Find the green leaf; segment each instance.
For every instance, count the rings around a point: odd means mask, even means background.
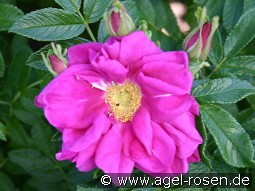
[[[77,190],[75,191],[103,191],[103,189],[95,188],[85,188],[78,186],[77,185]]]
[[[14,6],[13,5],[0,3],[0,31],[4,31],[9,29],[14,23],[16,21],[21,17],[23,16],[23,12],[21,10]]]
[[[245,12],[255,7],[255,1],[253,0],[244,0],[244,8],[243,6],[244,12]]]
[[[20,50],[21,49],[28,45],[28,38],[18,35],[14,35],[14,37],[12,39],[11,45],[10,50],[11,48],[11,54],[13,58]]]
[[[107,28],[105,24],[104,20],[103,18],[100,22],[98,32],[97,38],[99,42],[105,42],[109,36],[109,34]]]
[[[242,124],[242,125],[246,131],[250,136],[251,139],[255,139],[255,127],[254,129],[255,125],[255,118],[254,118],[250,120],[245,122],[245,123]]]
[[[193,0],[194,3],[200,6],[204,6],[207,0]]]
[[[14,185],[11,180],[5,173],[1,172],[0,173],[0,181],[1,191],[12,191],[16,190]]]
[[[207,13],[210,18],[213,18],[215,16],[221,16],[223,9],[225,1],[226,0],[207,0],[206,3]]]
[[[8,80],[7,84],[14,90],[16,91],[19,90],[24,90],[24,89],[26,86],[29,78],[30,68],[28,68],[25,64],[28,58],[31,54],[32,53],[31,49],[27,46],[26,46],[21,49],[18,52],[13,59],[10,66]]]
[[[13,144],[17,147],[28,147],[30,144],[30,136],[29,138],[24,128],[21,123],[16,119],[18,118],[13,117],[11,118],[9,118],[9,120],[7,124],[5,125],[7,126],[6,130],[9,136],[10,136],[11,142]]]
[[[255,56],[238,56],[240,57],[236,57],[226,60],[222,65],[222,66],[219,71],[220,73],[228,75],[228,74],[233,75],[250,75],[255,76]]]
[[[123,4],[125,8],[128,13],[128,14],[132,19],[134,22],[134,23],[138,24],[139,18],[138,12],[136,4],[136,2],[132,0],[124,0],[126,1],[122,1],[122,5]]]
[[[229,78],[224,78],[220,79],[217,79],[208,81],[199,85],[193,90],[193,94],[200,103],[223,103],[227,104],[228,103],[235,103],[239,101],[249,95],[254,94],[255,94],[255,89],[249,82],[242,80],[237,80]]]
[[[33,126],[31,130],[31,132],[32,136],[35,141],[35,143],[38,149],[47,155],[50,156],[55,155],[53,154],[57,151],[56,147],[56,143],[55,143],[51,141],[51,137],[52,137],[54,133],[53,132],[49,125],[43,124],[45,123],[41,121],[37,121],[39,122]]]
[[[6,141],[7,140],[3,131],[5,128],[5,127],[0,121],[0,140]]]
[[[88,23],[92,23],[96,22],[101,19],[104,13],[110,6],[112,2],[112,0],[84,0],[83,8],[83,12],[86,20]]]
[[[56,168],[51,160],[40,153],[39,151],[31,149],[21,149],[17,150],[13,150],[9,152],[9,156],[12,162],[16,163],[17,164],[23,168],[27,173],[35,177],[47,182],[56,182],[62,180],[62,177],[60,173]]]
[[[228,112],[224,110],[220,107],[215,105],[202,105],[200,108],[201,116],[203,121],[206,125],[209,131],[212,135],[217,145],[224,160],[229,164],[236,167],[243,167],[250,166],[254,165],[253,159],[254,151],[251,141],[248,135],[242,127]]]
[[[76,12],[80,9],[81,5],[81,0],[56,0],[54,1],[60,5],[60,6],[69,11],[74,13]]]
[[[67,188],[66,182],[62,181],[54,182],[51,183],[43,181],[40,179],[33,177],[32,178],[28,180],[28,185],[32,187],[33,188],[35,188],[32,190],[41,191],[57,191],[57,190],[61,191],[65,191],[67,190],[66,186]]]
[[[170,37],[176,40],[182,39],[182,35],[177,24],[176,19],[171,9],[169,9],[169,4],[164,0],[148,0],[146,1],[136,0],[136,2],[141,19],[142,19],[146,20],[151,27],[154,28],[159,31],[162,31],[162,29],[166,30]]]
[[[1,51],[0,54],[0,77],[1,79],[4,75],[5,67],[3,57]]]
[[[217,31],[214,35],[212,43],[212,46],[209,54],[209,58],[211,62],[215,65],[220,63],[220,62],[223,58],[223,54],[222,41],[220,32],[217,29]]]
[[[236,24],[240,17],[243,11],[243,0],[226,0],[224,7],[223,14],[223,24],[228,33],[230,31],[235,24]]]
[[[47,55],[48,50],[52,49],[51,45],[49,44],[45,46],[32,54],[28,59],[26,63],[26,65],[27,65],[36,69],[47,71],[48,71],[47,67],[45,65],[44,61],[43,61],[41,53],[44,53],[44,55]]]
[[[205,164],[209,166],[211,168],[212,168],[211,161],[208,157],[206,153],[206,149],[208,141],[208,135],[207,130],[204,123],[203,124],[203,120],[201,125],[201,123],[200,121],[198,126],[196,123],[196,127],[198,127],[198,129],[203,139],[203,141],[202,146],[201,144],[199,148],[200,154]],[[196,122],[198,121],[197,119]]]
[[[238,22],[235,26],[231,32],[228,36],[225,43],[224,48],[225,57],[232,57],[236,54],[243,48],[254,38],[255,34],[255,29],[254,31],[255,25],[255,21],[254,23],[255,15],[255,8],[253,8],[242,15]]]
[[[81,18],[77,15],[65,10],[53,8],[47,8],[39,10],[30,13],[24,16],[13,25],[9,31],[31,38],[38,40],[45,41],[49,41],[64,40],[72,38],[77,36],[81,34],[84,30],[85,26]]]
[[[203,162],[198,162],[200,163],[190,163],[189,166],[188,173],[197,174],[206,173],[210,173],[211,171],[211,169],[206,166]]]
[[[255,95],[250,95],[252,96],[249,96],[246,98],[247,100],[250,104],[250,105],[254,110],[255,112]]]

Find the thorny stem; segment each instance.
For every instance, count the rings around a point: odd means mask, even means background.
[[[78,15],[80,16],[84,23],[88,33],[91,39],[95,42],[96,42],[96,40],[89,26],[87,21],[85,20],[83,16],[79,10],[77,10]]]

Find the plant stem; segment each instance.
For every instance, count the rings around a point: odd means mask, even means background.
[[[60,172],[61,173],[64,180],[65,181],[69,191],[72,191],[72,186],[69,181],[64,171],[63,170],[52,156],[51,158],[52,160],[55,164],[55,166]]]
[[[26,87],[26,89],[28,89],[38,85],[42,83],[43,81],[44,80],[41,80],[37,81],[33,83]]]
[[[11,103],[13,104],[14,103],[18,100],[21,95],[21,92],[17,92],[13,99]]]
[[[0,100],[0,105],[6,105],[10,106],[10,103],[6,102],[7,101]]]
[[[96,42],[96,39],[91,30],[89,26],[87,21],[85,20],[83,16],[79,10],[77,10],[77,12],[80,17],[83,21],[87,30],[87,31],[89,35],[92,40],[92,41]]]
[[[210,78],[215,72],[219,70],[223,63],[225,62],[226,58],[224,58],[216,67],[207,77]]]

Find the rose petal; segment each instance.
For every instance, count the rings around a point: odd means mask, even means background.
[[[93,125],[87,129],[64,129],[62,138],[67,147],[70,151],[78,152],[88,148],[92,144],[98,141],[101,137],[105,129],[109,129],[111,123],[110,122],[108,118],[103,114],[101,114],[95,118],[93,122]]]
[[[127,76],[128,70],[121,64],[118,61],[114,60],[105,59],[105,57],[101,56],[100,57],[96,57],[96,59],[92,61],[91,62],[94,67],[98,73],[100,73],[105,80],[109,82],[115,82],[120,83],[124,82]]]
[[[179,87],[175,86],[172,85],[158,79],[146,76],[142,73],[141,73],[137,76],[136,81],[139,85],[141,89],[143,96],[150,97],[165,95],[170,94],[178,95],[182,95],[187,94],[187,91]]]
[[[143,66],[143,71],[144,75],[155,78],[155,79],[159,79],[169,84],[183,89],[187,91],[185,92],[189,94],[192,87],[193,78],[191,72],[190,72],[182,65],[172,62],[164,62],[160,60],[148,63]]]
[[[189,172],[188,171],[188,164],[187,159],[181,159],[177,157],[175,157],[172,163],[169,167],[164,170],[160,172],[161,174],[165,173],[169,173],[170,175],[170,172],[173,176],[175,174],[177,175],[181,173],[181,174]]]
[[[180,115],[185,112],[188,111],[191,106],[191,98],[188,94],[186,95],[178,96],[172,95],[163,97],[145,98],[144,104],[151,114],[152,120],[156,121],[157,122],[167,122],[173,120]]]
[[[96,169],[95,160],[95,154],[98,142],[95,142],[88,147],[82,151],[78,153],[77,157],[76,166],[79,170],[79,171],[86,172],[93,170],[95,167]]]
[[[121,45],[120,44],[119,60],[124,66],[129,67],[129,71],[131,75],[132,74],[136,72],[141,66],[142,68],[142,63],[138,62],[141,59],[145,56],[148,55],[155,54],[163,52],[162,51],[155,43],[148,39],[144,32],[140,31],[136,31],[126,36],[123,36],[120,41]]]
[[[94,42],[90,42],[92,43],[86,43],[73,46],[68,49],[68,66],[71,66],[77,64],[90,64],[89,53],[92,49],[92,51],[97,52],[99,51],[102,45],[102,43]]]
[[[200,156],[199,151],[197,148],[192,155],[187,159],[189,163],[190,161],[190,163],[199,162],[200,160]]]
[[[170,136],[168,136],[166,132],[158,125],[154,123],[153,124],[153,131],[154,135],[153,140],[153,151],[151,156],[148,155],[144,147],[137,139],[133,141],[132,145],[131,146],[131,155],[136,164],[137,168],[144,171],[145,172],[153,172],[153,173],[162,171],[163,170],[171,164],[174,158],[175,152],[175,145],[173,141]]]
[[[137,112],[135,114],[132,120],[132,125],[134,133],[139,141],[142,143],[146,150],[149,155],[153,154],[152,153],[152,147],[153,131],[152,129],[150,115],[147,109],[145,108],[139,108]]]
[[[144,56],[142,60],[140,61],[144,64],[146,64],[152,62],[159,61],[164,62],[168,62],[169,64],[174,63],[181,65],[183,65],[188,70],[189,60],[187,52],[183,51],[172,51],[170,52],[162,52],[158,54],[155,54]]]
[[[105,105],[103,97],[104,92],[98,89],[94,88],[86,81],[77,77],[76,75],[82,75],[87,73],[90,67],[86,65],[74,65],[61,73],[60,75],[53,79],[35,99],[35,103],[38,107],[42,107],[44,109],[45,115],[49,122],[56,128],[61,131],[65,128],[85,128],[91,125],[91,124],[99,111],[105,108]],[[96,72],[94,76],[97,76]],[[91,78],[89,75],[87,78]]]
[[[134,165],[134,162],[128,157],[123,154],[122,149],[122,136],[119,125],[114,125],[104,136],[100,141],[96,153],[95,161],[97,166],[101,169],[106,173],[131,173],[133,169]]]
[[[164,123],[164,128],[168,134],[169,135],[172,137],[176,145],[176,156],[182,159],[190,157],[198,147],[198,145],[202,143],[202,139],[201,137],[195,128],[195,126],[193,125],[186,125],[187,131],[183,132],[167,123]]]
[[[62,148],[61,151],[60,151],[55,155],[56,159],[60,161],[65,160],[67,160],[74,161],[74,160],[76,157],[77,153],[75,152],[73,152],[67,149],[65,144],[62,144]]]

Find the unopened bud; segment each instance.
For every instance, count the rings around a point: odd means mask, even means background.
[[[62,54],[62,48],[61,46],[57,44],[56,47],[54,43],[52,43],[52,49],[49,50],[46,56],[42,53],[41,54],[45,64],[48,70],[55,76],[56,76],[65,70],[67,66],[67,60],[64,56],[66,55],[67,51],[66,49],[65,49]]]
[[[201,14],[200,23],[200,25],[196,28],[189,34],[188,35],[184,41],[184,49],[188,52],[190,59],[197,59],[202,61],[206,60],[210,51],[212,42],[213,35],[218,28],[219,24],[219,17],[217,16],[214,17],[212,22],[206,22],[206,9],[204,8]]]
[[[128,14],[125,8],[121,2],[117,0],[115,0],[113,3],[111,8],[109,12],[107,13],[105,13],[104,18],[108,31],[111,36],[123,36],[128,34],[134,30],[136,28],[132,19]]]
[[[65,70],[66,68],[66,67],[65,63],[61,60],[55,55],[51,55],[49,56],[50,62],[50,63],[54,71],[58,74]]]

